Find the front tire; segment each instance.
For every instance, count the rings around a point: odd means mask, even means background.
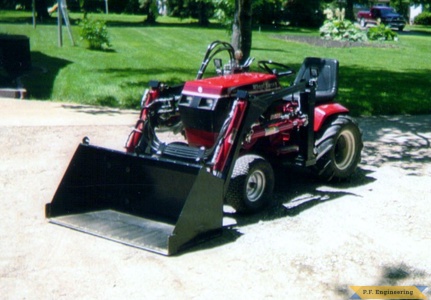
[[[352,118],[346,115],[339,115],[321,129],[317,134],[315,145],[317,152],[317,160],[315,168],[319,177],[325,181],[329,181],[333,179],[338,180],[344,179],[350,176],[355,170],[361,159],[361,152],[363,145],[361,133],[357,124]]]
[[[270,203],[274,185],[274,173],[270,164],[263,158],[257,155],[245,155],[238,158],[236,162],[226,196],[226,202],[234,208],[237,213],[251,213],[256,212],[264,208]]]

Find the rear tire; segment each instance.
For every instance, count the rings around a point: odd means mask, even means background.
[[[274,173],[270,164],[262,157],[255,155],[245,155],[237,159],[233,172],[226,196],[226,202],[234,208],[237,213],[251,213],[256,212],[264,208],[270,203],[274,185]]]
[[[320,178],[326,181],[334,179],[344,179],[350,176],[355,170],[360,161],[363,144],[360,130],[356,123],[351,117],[344,115],[339,115],[317,133],[315,145],[317,152],[317,161],[315,167],[317,173]]]

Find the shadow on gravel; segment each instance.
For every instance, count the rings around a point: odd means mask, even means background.
[[[256,223],[262,220],[267,221],[285,217],[295,217],[304,211],[326,202],[335,200],[346,195],[351,195],[355,196],[355,194],[349,191],[349,188],[365,185],[376,180],[368,175],[373,172],[359,168],[348,181],[331,183],[323,183],[316,178],[309,172],[300,168],[288,167],[276,171],[276,183],[273,196],[274,200],[273,205],[267,209],[259,213],[252,215],[238,215],[234,213],[226,213],[224,214],[236,220],[238,226],[243,226]]]
[[[399,282],[400,281],[408,278],[415,277],[418,275],[424,275],[424,272],[412,269],[407,266],[403,264],[399,264],[401,265],[389,266],[383,266],[382,271],[382,276],[378,285],[389,285],[393,286],[398,284]]]
[[[83,113],[94,115],[118,115],[122,113],[119,109],[111,108],[109,107],[97,106],[77,105],[73,105],[65,104],[61,106],[66,109],[70,109],[76,111],[74,112]]]
[[[431,164],[431,116],[427,115],[417,116],[389,116],[358,118],[359,126],[363,132],[364,148],[362,154],[362,164],[372,167],[381,167],[384,163],[389,163],[409,171],[409,175],[423,175],[422,168],[427,164]],[[300,168],[284,168],[276,172],[276,184],[274,194],[275,201],[274,206],[258,214],[247,216],[237,215],[233,213],[228,214],[237,221],[237,225],[241,226],[256,223],[262,220],[271,220],[287,216],[294,217],[306,210],[329,201],[335,200],[346,195],[354,195],[349,189],[371,183],[377,180],[370,175],[374,172],[360,167],[347,181],[325,184],[316,179],[308,172]]]
[[[215,248],[219,247],[223,245],[235,242],[239,238],[243,235],[240,231],[234,228],[228,227],[223,227],[221,235],[215,238],[207,240],[204,240],[197,244],[189,248],[182,252],[177,253],[173,256],[179,256],[192,253]]]
[[[362,162],[370,166],[379,167],[386,163],[391,163],[398,167],[410,171],[409,175],[421,175],[424,165],[431,163],[431,115],[417,115],[415,116],[383,116],[362,118],[358,119],[361,128],[363,132],[363,139],[365,143],[362,155]]]
[[[294,217],[309,209],[327,202],[335,200],[346,195],[356,195],[348,191],[349,188],[365,185],[376,180],[372,177],[368,175],[373,172],[359,168],[348,181],[329,184],[325,184],[313,177],[310,173],[298,167],[285,167],[275,172],[276,180],[273,198],[274,198],[273,205],[259,213],[248,215],[237,214],[233,211],[224,211],[224,217],[229,218],[234,220],[234,224],[224,226],[220,237],[205,242],[189,249],[186,253],[214,248],[229,243],[234,242],[243,235],[239,230],[242,226],[258,223],[260,221],[269,221],[287,217]]]
[[[403,286],[403,280],[415,279],[416,286],[425,284],[430,274],[427,272],[405,264],[401,263],[399,264],[382,266],[380,278],[378,282],[371,285],[376,286]],[[336,293],[341,296],[345,299],[350,299],[353,293],[353,289],[350,289],[349,285],[341,285],[336,287]],[[351,283],[352,286],[359,284],[357,283]]]
[[[287,217],[294,217],[307,210],[347,195],[355,195],[350,189],[366,185],[376,180],[372,175],[374,171],[359,167],[348,181],[326,184],[322,183],[305,170],[301,168],[290,167],[276,170],[276,184],[274,192],[274,205],[259,213],[252,215],[239,215],[232,212],[225,212],[224,216],[236,220],[236,225],[226,226],[221,237],[213,240],[203,246],[198,246],[199,249],[216,247],[237,240],[241,235],[237,228],[255,223]],[[372,168],[378,168],[387,162],[409,171],[408,175],[424,176],[424,171],[420,169],[431,163],[431,116],[421,115],[423,116],[387,116],[359,118],[358,122],[363,132],[364,148],[362,154],[362,165],[366,165]],[[401,267],[388,267],[383,270],[382,283],[391,284],[405,273]],[[344,291],[350,293],[349,289],[343,289],[339,292]]]

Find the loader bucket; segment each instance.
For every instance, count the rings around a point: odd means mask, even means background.
[[[46,205],[46,215],[50,222],[128,245],[166,255],[170,255],[198,241],[221,233],[223,214],[223,180],[212,175],[202,165],[185,163],[158,158],[139,156],[80,143],[51,202]]]

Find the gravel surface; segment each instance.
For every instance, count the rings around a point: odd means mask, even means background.
[[[138,116],[138,112],[54,103],[0,99],[0,180],[1,201],[0,236],[0,299],[349,299],[353,293],[349,285],[431,285],[431,214],[430,210],[431,178],[431,116],[406,116],[358,118],[365,140],[362,164],[349,182],[325,186],[310,179],[306,173],[288,169],[278,170],[275,196],[278,202],[275,206],[255,216],[239,217],[226,209],[226,221],[235,224],[225,228],[222,236],[173,257],[166,257],[108,241],[48,223],[44,216],[44,205],[50,202],[75,149],[84,136],[90,136],[92,144],[120,149]],[[429,289],[424,292],[430,298]]]

